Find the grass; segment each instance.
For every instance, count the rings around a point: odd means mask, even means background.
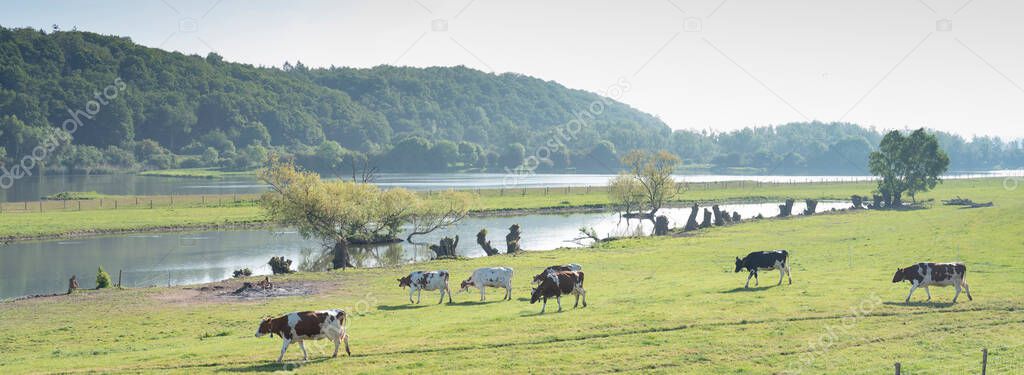
[[[289,369],[302,373],[418,373],[429,372],[492,373],[603,372],[763,374],[799,371],[803,373],[872,374],[891,372],[894,362],[901,362],[905,373],[979,373],[980,348],[989,348],[989,373],[1016,373],[1024,366],[1024,294],[1024,201],[1020,190],[1006,191],[998,179],[946,184],[924,197],[937,199],[957,195],[997,204],[993,208],[965,209],[938,205],[928,209],[905,211],[868,211],[754,222],[700,232],[692,236],[632,239],[605,243],[593,249],[569,249],[467,260],[439,261],[393,269],[365,269],[275,276],[275,283],[299,282],[319,285],[316,295],[241,302],[177,287],[91,291],[66,296],[0,303],[0,372],[269,372]],[[281,340],[252,337],[260,317],[303,309],[343,308],[354,314],[349,327],[354,356],[330,359],[326,341],[308,345],[312,360],[301,363],[301,349],[292,346],[283,365],[275,363]],[[500,302],[498,290],[489,290],[487,303],[477,303],[478,294],[457,294],[453,305],[436,305],[437,293],[424,293],[422,306],[410,305],[394,279],[414,269],[449,269],[456,283],[477,267],[501,265],[515,267],[514,301]],[[974,300],[951,304],[952,288],[933,288],[930,304],[920,290],[910,305],[903,304],[909,285],[890,283],[894,269],[919,261],[966,261]],[[589,308],[572,310],[570,298],[560,314],[552,300],[545,315],[537,315],[541,306],[528,304],[529,276],[550,264],[581,262],[586,273]],[[756,249],[789,249],[792,257],[794,285],[773,286],[777,274],[764,272],[759,288],[741,289],[746,276],[732,272],[732,258]]]
[[[96,199],[71,201],[45,201],[26,203],[0,203],[0,239],[42,238],[87,233],[99,233],[247,225],[267,222],[263,212],[257,206],[258,194],[234,195],[140,196],[101,196]],[[763,184],[746,181],[742,182],[686,184],[672,202],[679,205],[701,202],[749,201],[754,202],[780,201],[786,198],[803,198],[846,200],[851,194],[867,195],[874,185],[868,182],[848,183]],[[472,211],[481,212],[513,210],[523,211],[580,207],[604,207],[611,204],[604,187],[578,188],[491,189],[474,191],[481,197]],[[964,191],[960,194],[967,197],[978,184],[1001,184],[1001,179],[986,180],[951,180],[944,183],[943,188]]]
[[[172,177],[191,178],[223,178],[237,176],[252,176],[256,174],[255,170],[241,171],[227,171],[216,168],[183,168],[181,169],[149,170],[139,173],[139,175],[146,176]]]

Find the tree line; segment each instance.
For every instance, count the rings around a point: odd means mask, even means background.
[[[13,164],[49,139],[67,140],[37,167],[72,173],[110,173],[154,169],[205,167],[239,170],[256,168],[270,153],[287,155],[299,165],[321,173],[346,175],[357,166],[373,166],[383,171],[506,172],[535,159],[531,172],[618,172],[623,157],[633,150],[666,150],[681,159],[686,168],[723,173],[801,173],[868,174],[867,155],[875,150],[884,135],[877,130],[847,123],[793,123],[720,132],[671,129],[659,119],[611,99],[519,74],[490,74],[460,66],[423,68],[383,66],[367,69],[337,67],[310,68],[298,62],[269,67],[227,62],[214,52],[202,57],[140,46],[127,38],[75,31],[0,28],[0,163]],[[966,138],[935,131],[939,144],[950,154],[952,170],[1014,168],[1024,166],[1024,144],[992,137]],[[108,102],[73,135],[60,126],[71,114],[96,98],[103,85],[120,78],[127,86],[125,94]],[[567,136],[564,125],[579,119],[584,124]],[[600,102],[601,112],[579,115]]]

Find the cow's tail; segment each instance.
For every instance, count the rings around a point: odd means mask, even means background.
[[[780,250],[780,251],[782,255],[782,265],[787,268],[789,267],[789,254],[787,250]]]

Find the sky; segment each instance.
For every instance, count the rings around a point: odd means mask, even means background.
[[[515,72],[557,82],[572,88],[601,92],[623,80],[630,88],[617,99],[656,116],[675,129],[712,129],[720,131],[798,121],[844,121],[884,129],[928,127],[965,135],[996,135],[1006,138],[1024,138],[1024,2],[985,0],[756,0],[514,1],[478,0],[277,1],[257,0],[78,1],[3,1],[0,5],[0,25],[7,27],[62,28],[125,36],[142,45],[200,55],[215,52],[230,61],[269,66],[298,61],[310,67],[329,66],[370,67],[385,64],[423,67],[462,65],[493,73]]]

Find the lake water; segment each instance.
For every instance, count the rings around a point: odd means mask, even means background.
[[[0,299],[35,294],[61,293],[66,291],[68,277],[77,274],[81,288],[94,288],[96,268],[102,265],[115,281],[119,270],[123,270],[121,283],[125,286],[176,285],[202,283],[230,278],[233,270],[248,267],[258,275],[271,273],[267,262],[271,256],[283,256],[294,261],[293,267],[305,270],[323,270],[330,262],[330,257],[325,257],[323,247],[316,241],[302,239],[296,232],[281,228],[269,230],[238,230],[156,233],[95,237],[66,240],[19,242],[0,247]],[[416,242],[436,243],[444,236],[460,236],[459,253],[470,258],[486,255],[475,242],[476,233],[482,228],[489,229],[488,239],[504,252],[504,237],[512,224],[520,224],[522,233],[521,246],[526,250],[549,250],[561,247],[578,247],[582,245],[570,241],[578,236],[580,226],[593,227],[601,237],[632,234],[638,231],[648,235],[652,229],[649,221],[626,220],[613,213],[575,213],[577,214],[480,217],[470,217],[453,227],[415,238]],[[431,259],[434,253],[422,244],[399,243],[386,245],[353,248],[354,263],[361,267],[387,266]],[[745,219],[758,215],[774,216],[778,214],[778,203],[721,205],[722,209],[739,212]],[[684,225],[690,210],[686,208],[666,208],[658,213],[668,216],[672,227]],[[820,202],[817,208],[818,212],[849,207],[847,202]],[[802,212],[805,207],[802,201],[794,204],[794,212]]]
[[[0,189],[0,201],[11,202],[35,201],[44,196],[66,191],[95,191],[103,194],[126,195],[247,194],[263,192],[267,187],[252,176],[239,176],[220,179],[205,179],[128,175],[95,175],[91,176],[73,175],[47,175],[22,178],[6,189]],[[414,190],[466,189],[599,186],[603,186],[615,175],[605,174],[539,174],[525,175],[482,173],[386,173],[378,175],[375,183],[383,187],[402,187]],[[767,183],[793,183],[839,181],[864,181],[874,179],[870,176],[858,176],[726,175],[675,175],[677,181],[695,183],[723,181],[755,181]],[[950,174],[947,178],[1024,176],[1024,171],[1017,170],[1007,171],[970,172]]]

